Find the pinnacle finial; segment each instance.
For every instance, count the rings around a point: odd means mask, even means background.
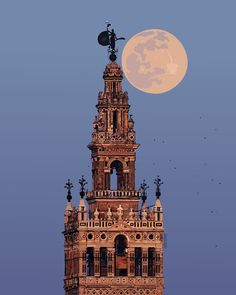
[[[98,36],[98,43],[103,46],[108,46],[108,51],[110,54],[109,59],[113,62],[116,60],[117,56],[116,57],[117,50],[115,44],[116,46],[116,41],[121,40],[125,40],[125,38],[123,37],[117,38],[113,28],[110,32],[109,27],[112,25],[109,23],[107,23],[106,31],[101,32]]]
[[[144,179],[140,186],[140,188],[141,190],[143,203],[145,203],[145,202],[147,198],[147,190],[149,187],[146,183],[145,179]]]
[[[163,183],[161,180],[159,175],[155,178],[154,183],[156,186],[156,195],[157,199],[159,199],[161,195],[161,191],[160,188]]]
[[[70,202],[72,198],[71,191],[71,190],[73,187],[73,185],[71,181],[70,180],[69,178],[68,181],[65,183],[64,188],[68,189],[67,190],[67,198],[68,202]]]
[[[80,194],[81,198],[83,198],[85,194],[85,185],[87,185],[87,181],[85,179],[83,174],[82,176],[79,180],[80,188]]]

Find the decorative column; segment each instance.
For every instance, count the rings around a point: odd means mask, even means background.
[[[104,186],[105,190],[110,190],[110,173],[106,172],[105,175],[105,182]]]
[[[135,190],[135,179],[134,181],[135,175],[135,164],[134,160],[131,159],[129,163],[129,176],[128,187],[127,189],[131,190]]]
[[[160,253],[156,251],[155,256],[155,272],[156,276],[160,276],[159,275],[161,271],[161,257]]]
[[[128,276],[134,276],[135,274],[135,252],[134,248],[129,248],[128,251]]]
[[[107,251],[108,249],[107,253],[108,265],[107,264],[108,268],[108,277],[114,277],[114,259],[115,249],[113,248],[108,248]]]
[[[100,249],[95,249],[94,254],[94,275],[96,276],[100,276]]]
[[[73,275],[74,275],[78,274],[79,270],[79,263],[78,250],[76,249],[73,254]]]
[[[142,276],[146,277],[147,276],[148,268],[148,249],[143,248],[142,251]]]
[[[86,249],[81,249],[79,258],[79,274],[82,276],[86,276],[86,256],[87,252],[86,254]]]

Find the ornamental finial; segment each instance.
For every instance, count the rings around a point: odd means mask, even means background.
[[[65,183],[64,188],[68,189],[67,190],[67,198],[68,202],[70,202],[72,198],[71,191],[71,190],[73,187],[73,185],[71,181],[70,180],[69,178],[68,181]]]
[[[156,186],[156,195],[157,199],[159,199],[161,195],[161,191],[160,188],[163,183],[161,180],[159,174],[154,181],[154,183]]]
[[[117,38],[113,28],[110,32],[109,27],[112,25],[109,23],[107,23],[106,31],[101,32],[98,36],[98,43],[103,46],[108,46],[108,51],[110,54],[110,56],[109,57],[112,62],[116,60],[117,56],[116,57],[117,50],[115,46],[116,45],[116,41],[121,40],[125,40],[125,38],[123,37]]]
[[[80,190],[80,194],[81,198],[83,198],[85,194],[85,185],[87,185],[87,181],[85,179],[83,174],[82,176],[79,180],[79,183],[81,187]]]
[[[149,187],[146,183],[145,179],[144,179],[140,186],[140,188],[141,190],[143,203],[145,203],[145,202],[147,198],[147,190]]]

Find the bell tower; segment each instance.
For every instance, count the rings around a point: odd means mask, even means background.
[[[95,118],[93,125],[92,143],[89,146],[92,152],[93,170],[93,190],[109,190],[111,186],[110,179],[110,175],[115,169],[117,176],[117,190],[121,190],[125,189],[130,191],[134,190],[135,184],[134,175],[136,151],[139,145],[135,143],[134,121],[129,115],[128,92],[122,92],[122,84],[123,74],[119,66],[115,61],[106,66],[103,76],[104,80],[104,92],[99,92],[97,108],[98,114]]]
[[[104,91],[98,93],[97,115],[93,123],[92,141],[88,146],[91,151],[92,161],[92,168],[93,190],[88,193],[88,202],[91,213],[95,207],[103,212],[109,208],[116,209],[117,204],[121,204],[126,210],[132,206],[136,211],[138,208],[138,202],[140,195],[139,191],[135,191],[135,170],[136,150],[139,146],[135,139],[134,122],[132,118],[129,114],[128,93],[122,91],[122,84],[123,74],[118,64],[114,61],[107,65],[103,74],[104,82]],[[128,194],[130,196],[127,201]]]
[[[164,286],[163,269],[163,212],[160,200],[160,187],[162,183],[158,176],[155,181],[156,189],[156,200],[154,204],[148,207],[146,203],[148,186],[144,180],[140,188],[136,189],[135,180],[135,171],[136,151],[140,145],[136,143],[136,137],[133,118],[129,113],[130,106],[127,92],[123,92],[122,87],[123,72],[116,61],[115,41],[122,38],[117,38],[113,30],[109,32],[108,25],[107,30],[99,35],[98,40],[101,45],[109,44],[110,56],[110,61],[106,66],[103,74],[104,84],[104,90],[98,93],[97,112],[93,125],[92,139],[88,147],[91,151],[92,169],[92,188],[88,192],[86,188],[87,183],[83,176],[79,181],[80,187],[80,199],[78,208],[72,206],[72,184],[69,179],[65,186],[68,191],[64,222],[65,226],[64,234],[65,238],[65,268],[64,287],[66,295],[151,295],[162,295]]]

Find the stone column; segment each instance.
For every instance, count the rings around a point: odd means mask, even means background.
[[[107,258],[108,264],[107,262],[108,272],[108,277],[114,277],[114,259],[115,249],[113,248],[108,248],[107,251]]]
[[[87,253],[86,249],[81,249],[79,253],[79,275],[84,276],[86,276],[86,253],[87,255],[86,251]]]
[[[155,256],[155,273],[157,277],[159,275],[161,271],[161,258],[160,251],[159,253],[156,249]]]
[[[95,249],[94,254],[94,275],[96,276],[100,276],[100,249],[98,248],[99,249]]]
[[[129,163],[129,176],[128,187],[129,185],[128,189],[130,190],[134,190],[135,188],[135,162],[131,160]]]
[[[135,249],[133,248],[129,248],[128,251],[128,276],[134,276],[135,274]]]
[[[148,249],[143,248],[142,251],[142,276],[146,277],[148,272]]]

